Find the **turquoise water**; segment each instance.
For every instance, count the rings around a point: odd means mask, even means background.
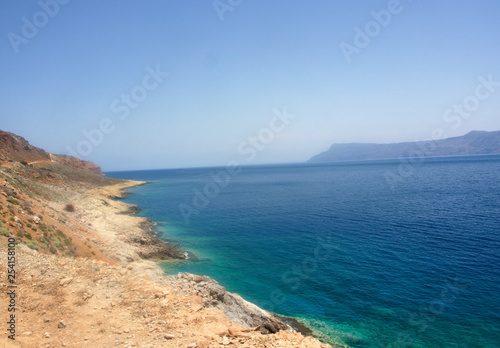
[[[150,181],[149,185],[133,188],[127,202],[138,204],[143,210],[140,214],[160,223],[158,230],[160,237],[180,245],[190,253],[191,260],[161,264],[166,273],[188,272],[209,275],[231,291],[264,308],[281,314],[300,318],[326,340],[338,341],[353,347],[500,347],[500,156],[476,156],[472,157],[428,158],[422,163],[402,167],[399,161],[375,161],[327,164],[303,164],[243,167],[239,173],[227,173],[226,168],[206,168],[108,173],[109,176]]]

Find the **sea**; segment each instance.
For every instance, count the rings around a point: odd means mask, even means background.
[[[335,342],[354,347],[500,347],[500,155],[482,155],[478,156],[428,158],[412,161],[398,159],[329,163],[313,163],[111,172],[108,176],[150,182],[144,186],[132,188],[126,202],[138,205],[143,210],[138,214],[157,222],[156,231],[159,238],[181,246],[189,259],[160,263],[166,274],[186,272],[212,277],[228,290],[265,309],[304,322],[324,342]]]

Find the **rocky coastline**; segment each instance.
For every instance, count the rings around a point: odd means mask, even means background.
[[[1,187],[0,206],[7,209],[1,212],[10,223],[3,230],[7,236],[0,236],[4,239],[16,237],[19,281],[18,321],[15,341],[11,341],[6,334],[0,336],[0,346],[25,347],[85,347],[212,347],[308,347],[323,348],[331,346],[291,329],[293,321],[266,311],[230,292],[209,277],[189,274],[165,275],[158,265],[158,261],[185,258],[184,252],[177,246],[163,242],[155,236],[152,220],[134,215],[138,209],[119,200],[127,189],[144,183],[116,180],[100,183],[64,182],[64,185],[36,182],[27,179],[24,165],[0,168]],[[5,268],[0,268],[0,292],[5,293],[7,289]],[[56,243],[62,236],[68,244],[67,248]],[[0,247],[0,259],[7,259],[6,250]],[[31,226],[31,239],[25,239],[27,226]]]
[[[185,294],[200,296],[204,307],[215,307],[221,309],[232,322],[256,328],[262,333],[266,334],[279,332],[281,330],[294,330],[306,335],[312,336],[311,330],[293,318],[284,317],[261,309],[247,301],[237,294],[230,293],[215,280],[207,276],[202,276],[185,273],[180,273],[173,276],[165,276],[164,283],[179,289]],[[175,259],[186,259],[185,253],[176,245],[167,243],[157,237],[153,229],[156,223],[146,218],[142,218],[138,225],[144,233],[127,240],[130,244],[139,248],[138,255],[143,259],[148,260],[161,261]],[[128,209],[118,213],[132,216],[142,210],[136,205],[127,204]],[[122,194],[115,195],[114,198],[124,198],[128,193],[123,187]],[[135,186],[140,186],[147,183],[139,182]]]
[[[255,348],[325,348],[331,346],[291,329],[292,319],[284,318],[264,310],[230,292],[209,277],[189,274],[166,275],[158,265],[158,261],[186,258],[185,253],[178,246],[164,242],[155,236],[153,221],[136,215],[140,208],[121,201],[129,188],[146,183],[104,177],[95,164],[67,156],[52,155],[32,146],[24,139],[11,133],[0,131],[0,259],[5,260],[14,252],[15,258],[10,267],[0,266],[0,293],[7,294],[11,286],[8,270],[15,270],[16,293],[12,297],[0,296],[0,307],[7,308],[14,300],[15,316],[7,318],[7,312],[0,313],[0,321],[6,323],[0,330],[0,347],[169,347],[210,348],[229,346]]]

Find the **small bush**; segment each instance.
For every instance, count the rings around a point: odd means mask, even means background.
[[[27,239],[32,240],[32,237],[30,233],[28,232],[27,231],[24,235]]]
[[[39,246],[38,242],[36,241],[30,241],[26,243],[26,246],[30,248],[30,249],[37,250]]]
[[[11,234],[11,232],[6,228],[2,226],[0,226],[0,235],[7,237],[9,237]]]
[[[21,164],[25,165],[26,166],[29,164],[27,162],[23,160],[22,162],[21,160]]]
[[[69,256],[78,257],[78,254],[76,250],[76,246],[75,248],[74,246],[69,248],[65,251],[65,254]]]
[[[19,201],[18,201],[15,199],[11,197],[10,196],[7,200],[8,202],[13,204],[15,205],[19,205]]]
[[[49,251],[53,254],[57,254],[57,249],[54,244],[51,244],[49,248]]]
[[[62,246],[62,244],[60,240],[58,239],[60,238],[55,237],[53,238],[53,242],[52,246],[53,245],[57,248]]]
[[[31,202],[27,201],[23,201],[21,204],[21,208],[25,211],[30,215],[34,215],[34,213],[32,209],[32,205]]]
[[[64,209],[65,211],[70,212],[74,212],[75,210],[75,208],[73,204],[66,204],[65,208]]]
[[[15,218],[14,217],[10,217],[10,221],[13,222],[15,222]]]

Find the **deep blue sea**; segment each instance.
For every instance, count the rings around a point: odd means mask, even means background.
[[[325,340],[337,341],[352,347],[500,347],[500,156],[434,157],[412,165],[398,160],[311,164],[272,165],[235,168],[203,168],[107,173],[113,177],[149,181],[149,185],[133,188],[126,201],[141,206],[141,215],[158,222],[157,230],[161,238],[180,245],[191,254],[189,260],[161,264],[166,273],[187,272],[211,276],[229,290],[266,309],[287,316],[300,318]]]

